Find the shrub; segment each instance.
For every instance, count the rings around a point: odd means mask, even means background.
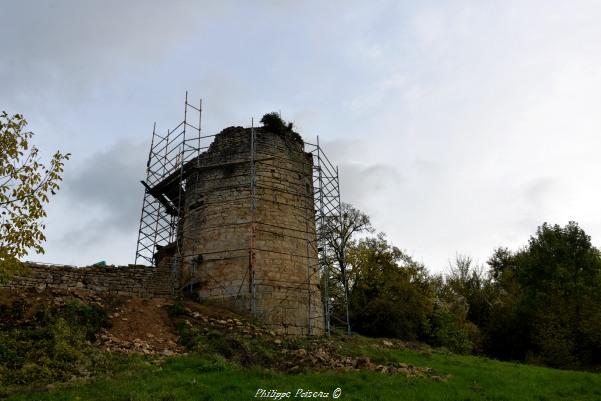
[[[288,131],[291,131],[292,125],[289,130],[285,123],[281,118],[278,113],[272,112],[264,115],[260,121],[267,130],[280,134],[284,134]]]
[[[171,305],[167,306],[167,313],[168,313],[170,317],[177,317],[182,316],[186,314],[185,307],[182,301],[181,300],[177,300],[176,302]]]
[[[263,128],[271,132],[273,132],[281,136],[291,135],[293,137],[298,141],[302,142],[301,136],[293,131],[293,123],[291,122],[286,123],[280,116],[277,112],[272,112],[264,115],[260,121],[263,125]]]
[[[472,349],[472,345],[470,339],[470,331],[473,331],[475,326],[471,325],[469,326],[458,318],[456,314],[451,311],[444,305],[437,305],[434,309],[431,319],[431,336],[430,343],[435,346],[445,347],[454,352],[464,354],[469,353]]]
[[[38,385],[67,380],[75,376],[82,376],[104,364],[94,355],[99,353],[89,343],[106,323],[107,313],[98,305],[87,305],[74,300],[61,307],[46,307],[38,311],[32,319],[14,319],[0,326],[0,387],[14,385]],[[23,308],[17,306],[18,313],[11,315],[24,317]]]

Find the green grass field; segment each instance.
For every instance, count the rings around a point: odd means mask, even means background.
[[[170,358],[160,365],[155,365],[140,357],[131,357],[109,375],[103,375],[94,379],[59,385],[49,391],[24,393],[8,397],[7,400],[165,400],[220,400],[227,401],[261,399],[254,397],[258,389],[275,389],[281,392],[291,392],[290,398],[303,399],[307,397],[295,396],[298,389],[327,392],[330,400],[336,387],[341,389],[340,400],[574,400],[601,400],[601,375],[594,373],[563,371],[540,367],[501,362],[482,358],[449,354],[435,351],[428,353],[406,350],[385,350],[371,346],[372,340],[357,338],[348,344],[347,351],[369,356],[376,361],[400,361],[434,369],[439,375],[449,375],[446,382],[425,378],[408,378],[402,375],[390,375],[374,372],[313,372],[297,374],[288,374],[262,369],[242,369],[218,357],[209,357],[193,354]]]

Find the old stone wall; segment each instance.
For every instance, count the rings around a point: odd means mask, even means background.
[[[49,265],[28,263],[26,270],[22,273],[13,277],[9,283],[0,286],[6,288],[35,288],[39,290],[50,289],[60,289],[64,290],[79,289],[102,293],[126,296],[153,297],[171,297],[173,293],[171,275],[169,269],[163,268],[152,268],[140,266],[79,267],[64,265]]]
[[[260,129],[256,130],[256,152],[255,161],[256,192],[254,213],[252,206],[250,148],[251,129],[231,126],[217,135],[209,150],[200,156],[196,172],[189,177],[186,186],[184,223],[180,238],[182,262],[180,273],[181,285],[195,288],[200,298],[222,302],[242,311],[250,312],[277,331],[292,334],[321,334],[323,330],[323,315],[317,266],[317,260],[311,155],[304,152],[303,143],[292,135],[282,135]],[[251,260],[253,249],[255,262],[251,269]]]

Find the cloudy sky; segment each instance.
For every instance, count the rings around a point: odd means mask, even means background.
[[[303,1],[0,1],[0,110],[24,114],[42,152],[47,155],[57,149],[74,154],[66,166],[64,186],[48,207],[46,255],[30,255],[30,260],[83,265],[102,260],[117,264],[133,263],[143,191],[141,185],[154,120],[163,132],[182,120],[184,93],[203,100],[203,130],[214,133],[229,125],[250,125],[251,118],[278,109],[309,140],[318,135],[331,159],[340,165],[342,199],[369,213],[376,228],[388,234],[390,240],[435,271],[442,271],[457,252],[484,262],[496,246],[520,247],[543,221],[562,224],[575,219],[593,238],[593,242],[601,247],[601,5],[596,1]]]

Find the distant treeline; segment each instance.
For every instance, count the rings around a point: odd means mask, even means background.
[[[370,336],[399,338],[426,342],[434,346],[446,347],[453,352],[479,354],[505,360],[513,360],[562,368],[591,369],[601,365],[601,252],[591,245],[591,238],[573,221],[565,226],[542,224],[524,247],[515,251],[500,247],[494,251],[484,266],[477,266],[470,257],[458,255],[446,274],[431,275],[425,266],[390,244],[383,234],[347,240],[344,267],[348,291],[350,321],[353,331]],[[344,316],[344,286],[339,269],[332,269],[329,291],[336,315]],[[351,216],[369,219],[365,215],[348,205],[344,205]],[[337,243],[332,232],[332,242]]]

